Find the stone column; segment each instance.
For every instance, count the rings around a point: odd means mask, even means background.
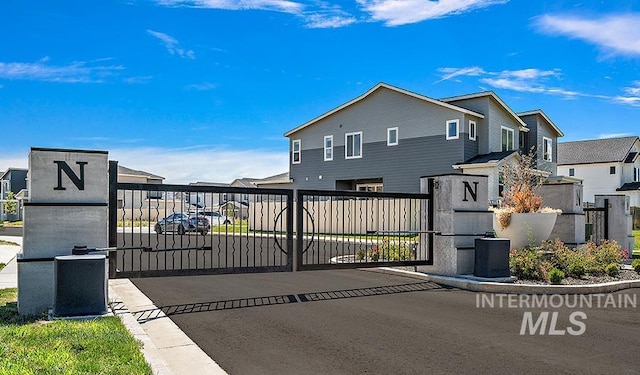
[[[576,183],[567,183],[565,184],[551,184],[543,185],[539,188],[539,192],[542,197],[544,206],[562,210],[562,214],[558,216],[555,225],[548,240],[559,239],[569,246],[576,246],[585,243],[585,215],[583,209],[583,185]]]
[[[432,177],[422,177],[421,182],[421,193],[428,193],[428,179],[434,179],[433,203],[435,208],[434,219],[434,229],[436,233],[434,241],[434,266],[418,266],[419,271],[435,274],[447,275],[472,274],[474,270],[475,244],[475,239],[482,237],[487,232],[493,230],[493,213],[488,210],[488,176],[452,174]]]
[[[70,150],[57,149],[32,148],[29,157],[29,176],[28,180],[29,202],[25,204],[23,251],[18,257],[18,309],[20,314],[38,314],[54,306],[54,257],[62,255],[71,255],[74,245],[85,245],[89,247],[108,247],[107,227],[108,211],[108,153],[104,151]],[[83,280],[77,280],[81,285]]]
[[[595,195],[595,207],[604,207],[605,199],[608,199],[608,239],[616,241],[623,249],[627,249],[631,255],[634,245],[634,238],[632,232],[632,217],[630,211],[630,198],[625,195]]]

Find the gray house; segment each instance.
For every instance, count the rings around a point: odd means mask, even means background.
[[[492,91],[437,100],[380,82],[362,95],[284,134],[290,139],[290,179],[294,189],[324,189],[403,192],[419,192],[421,176],[455,173],[481,174],[490,176],[490,199],[497,199],[499,192],[499,166],[515,156],[520,149],[528,151],[531,146],[536,146],[539,167],[547,175],[555,175],[557,138],[563,135],[556,125],[540,110],[516,114]]]

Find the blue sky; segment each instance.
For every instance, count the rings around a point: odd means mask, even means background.
[[[4,0],[0,4],[0,171],[10,167],[26,167],[29,147],[41,147],[108,150],[111,158],[128,167],[165,176],[169,184],[199,181],[228,182],[239,177],[263,177],[288,171],[288,145],[283,133],[361,94],[381,81],[436,99],[492,89],[516,112],[541,108],[566,133],[562,141],[640,134],[640,1],[421,0],[159,0],[65,1],[61,2]]]

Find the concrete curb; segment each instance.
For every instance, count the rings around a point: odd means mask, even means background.
[[[122,317],[123,322],[129,331],[144,344],[142,351],[155,375],[188,374],[225,374],[227,373],[199,347],[170,319],[159,309],[128,279],[111,279],[109,283],[109,291],[113,309],[115,314]],[[146,317],[142,324],[135,316]]]
[[[436,275],[430,275],[418,272],[408,271],[385,267],[380,268],[364,269],[368,271],[399,275],[418,279],[431,281],[438,284],[457,288],[476,292],[514,294],[590,294],[609,293],[631,288],[640,288],[640,280],[611,282],[607,283],[588,285],[534,285],[477,281],[459,277],[455,277]]]

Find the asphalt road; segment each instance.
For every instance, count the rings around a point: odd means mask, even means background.
[[[533,309],[523,305],[499,307],[495,298],[493,307],[478,308],[476,298],[484,295],[444,287],[414,279],[359,270],[337,270],[276,273],[137,279],[133,282],[192,339],[230,374],[539,374],[636,374],[640,373],[640,310],[629,303],[625,309],[620,304],[597,307],[592,296],[592,308],[559,306]],[[525,311],[531,311],[536,319],[546,311],[549,315],[545,334],[520,334]],[[618,296],[639,300],[640,288],[613,294],[616,303]],[[152,319],[155,312],[150,311],[138,315],[139,320]],[[564,335],[548,335],[554,326],[554,333],[564,332]],[[551,322],[554,312],[557,316],[556,325]],[[568,332],[579,333],[584,327],[584,334],[572,335]]]

